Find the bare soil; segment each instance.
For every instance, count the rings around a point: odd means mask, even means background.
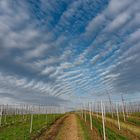
[[[75,114],[70,114],[65,120],[63,125],[60,130],[56,138],[56,140],[83,140],[81,132],[77,122],[77,118]]]

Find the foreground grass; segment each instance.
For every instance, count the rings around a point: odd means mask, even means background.
[[[126,117],[126,121],[124,123],[123,117],[124,116],[120,115],[120,124],[121,128],[124,128],[122,129],[128,130],[139,137],[140,137],[140,127],[139,122],[140,124],[139,119],[131,117],[133,116]],[[114,115],[114,118],[112,118],[110,117],[112,116],[107,114],[106,120],[111,123],[117,126],[118,126],[117,121],[117,119]],[[100,116],[99,116],[100,118],[102,117]]]
[[[91,140],[91,135],[90,137],[89,130],[87,128],[87,126],[86,126],[84,121],[80,118],[81,117],[77,115],[77,122],[79,126],[83,139],[84,140]]]
[[[128,140],[130,139],[126,137],[120,134],[119,134],[107,126],[106,127],[106,137],[110,140]],[[93,116],[92,122],[94,127],[96,127],[101,137],[103,138],[103,131],[102,124],[101,120],[99,120],[94,117]],[[87,113],[87,119],[89,122],[90,118],[89,115]]]
[[[42,114],[38,115],[34,115],[33,118],[33,127],[31,135],[30,132],[30,115],[28,115],[24,116],[24,120],[22,114],[20,117],[19,115],[12,118],[12,116],[7,116],[7,119],[5,124],[3,123],[2,127],[0,129],[0,140],[28,140],[35,136],[36,135],[40,133],[41,133],[42,128],[48,127],[58,118],[62,116],[61,114],[54,114],[56,115],[48,114],[47,116]]]
[[[134,114],[128,116],[128,118],[126,114],[126,122],[124,123],[127,123],[135,125],[139,127],[140,127],[140,118],[138,116],[139,113],[136,113],[136,115]],[[117,117],[115,113],[113,116],[113,118],[112,118],[111,114],[106,114],[107,117],[113,119],[118,120],[117,119]],[[119,114],[119,118],[121,122],[124,122],[124,119],[122,114]]]

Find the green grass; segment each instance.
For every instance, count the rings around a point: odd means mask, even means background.
[[[58,118],[62,116],[63,115],[57,114],[55,114],[55,118],[54,119],[54,115],[50,114],[47,115],[47,119],[46,116],[46,115],[41,114],[39,115],[34,115],[33,118],[33,129],[31,134],[29,133],[30,131],[30,115],[27,115],[23,117],[27,118],[25,119],[24,120],[22,115],[7,116],[7,124],[4,123],[4,119],[2,122],[3,123],[1,128],[0,129],[0,140],[28,140],[32,137],[40,133],[41,133],[42,128],[48,127]]]
[[[79,127],[80,125],[82,135],[84,140],[91,140],[91,138],[89,132],[89,131],[86,126],[85,122],[81,119],[80,118],[77,114],[77,120]]]
[[[127,121],[133,123],[135,125],[140,126],[140,120],[134,119],[136,118],[127,118]]]
[[[130,116],[126,117],[126,122],[129,123],[134,124],[132,125],[140,126],[140,119],[132,117],[135,115],[133,113],[133,116]],[[116,115],[112,116],[114,117],[112,118],[111,114],[107,114],[106,116],[110,118],[117,120],[117,116]],[[119,116],[120,121],[123,122],[124,122],[123,115],[121,113]],[[138,113],[137,112],[137,114],[138,114]]]
[[[140,112],[136,112],[131,114],[134,116],[139,117],[140,117]]]

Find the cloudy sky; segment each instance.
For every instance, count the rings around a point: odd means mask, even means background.
[[[59,104],[69,102],[77,102],[78,99],[93,99],[104,98],[107,96],[106,91],[110,93],[112,99],[119,99],[122,92],[127,99],[140,98],[140,25],[140,0],[0,0],[0,103],[13,103],[20,102],[46,104]]]

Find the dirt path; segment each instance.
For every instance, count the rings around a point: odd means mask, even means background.
[[[34,139],[35,140],[86,140],[92,140],[96,139],[97,140],[101,140],[101,138],[98,133],[96,128],[93,128],[93,130],[90,130],[89,122],[85,123],[85,121],[81,119],[75,114],[67,114],[67,115],[59,119],[51,126],[49,130],[47,130],[40,135],[40,136]]]
[[[74,114],[70,114],[65,120],[63,125],[60,130],[55,140],[83,140],[80,128],[78,125],[76,115]]]

